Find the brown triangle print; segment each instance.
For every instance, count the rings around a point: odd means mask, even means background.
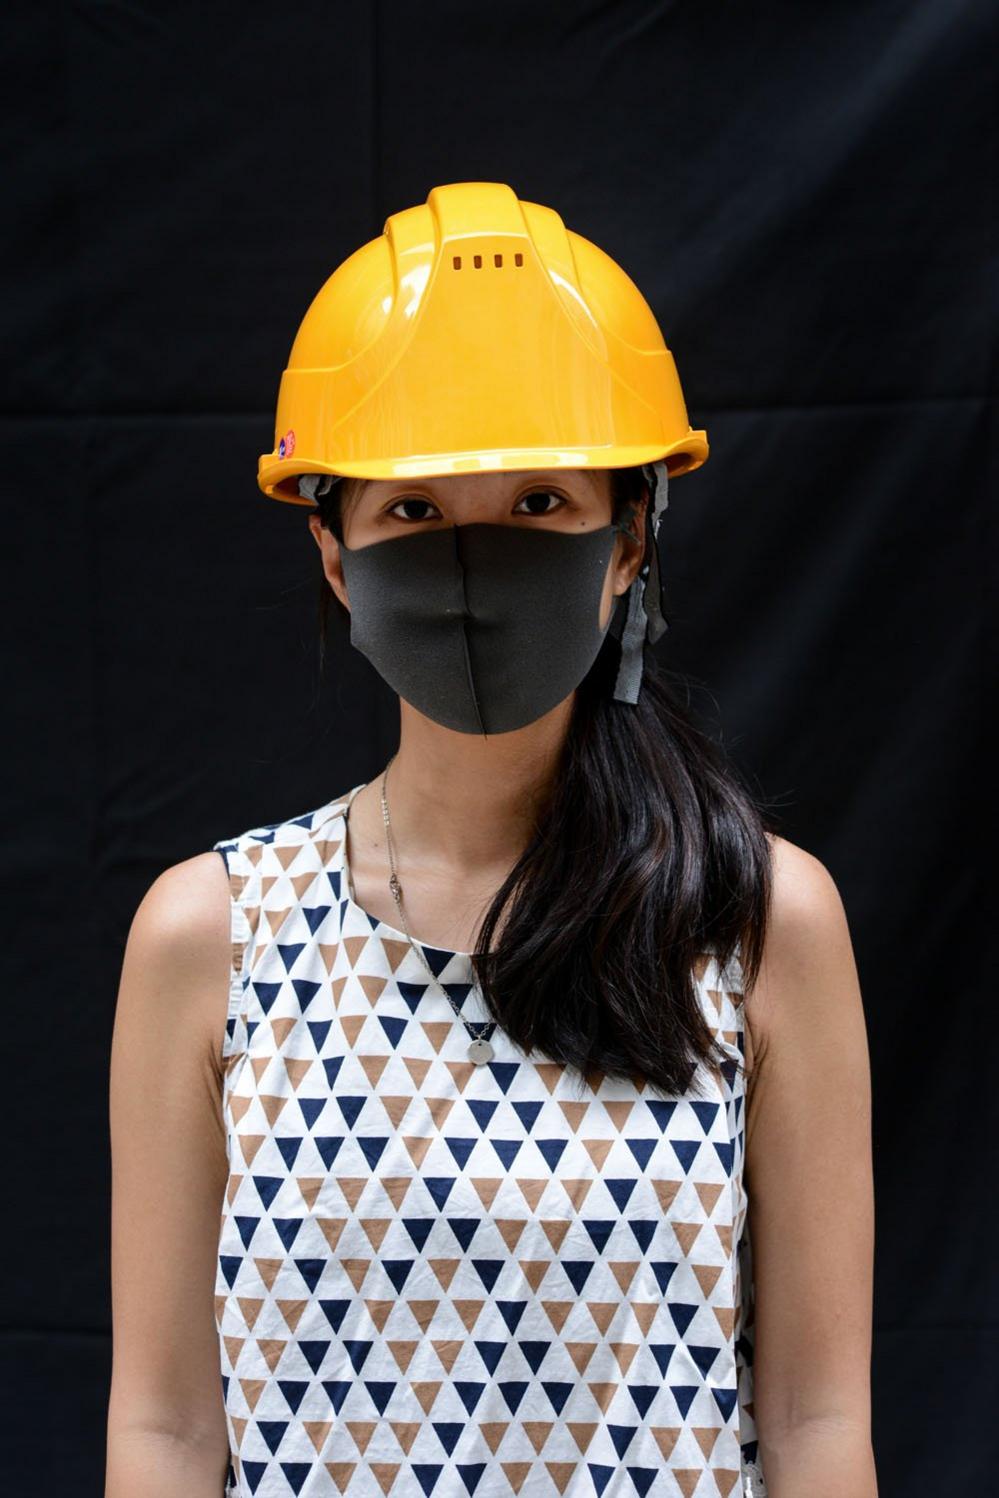
[[[639,1349],[637,1344],[619,1342],[609,1344],[623,1376],[626,1376]]]
[[[355,1291],[359,1292],[372,1262],[370,1259],[353,1258],[349,1259],[340,1259],[339,1261],[354,1287]]]
[[[381,1487],[383,1494],[389,1494],[401,1468],[401,1463],[373,1462],[369,1464],[369,1468]]]
[[[498,1177],[483,1178],[479,1177],[473,1177],[471,1183],[477,1194],[483,1206],[487,1212],[491,1210],[496,1194],[502,1182],[502,1178]]]
[[[358,980],[365,995],[373,1009],[378,1000],[385,991],[387,980],[377,975],[370,975],[358,974]]]
[[[410,1299],[407,1304],[420,1330],[425,1334],[430,1326],[440,1304],[439,1300],[433,1299]]]
[[[454,1299],[453,1305],[466,1331],[471,1333],[486,1303],[484,1300],[460,1299]]]
[[[268,1338],[259,1340],[256,1345],[263,1356],[272,1375],[274,1374],[289,1343],[287,1339]]]
[[[379,1177],[379,1183],[391,1202],[396,1211],[400,1209],[414,1178],[410,1176],[402,1176],[398,1177]],[[383,1098],[383,1102],[388,1101]]]
[[[369,937],[365,935],[359,936],[342,936],[341,942],[347,954],[348,961],[352,970],[356,970],[357,961],[361,953],[368,944]]]
[[[703,1230],[704,1223],[693,1221],[681,1222],[673,1221],[671,1225],[685,1257],[689,1257],[694,1244]]]
[[[682,1427],[650,1427],[652,1434],[656,1441],[664,1460],[668,1461],[672,1454],[681,1433]]]
[[[577,1133],[591,1105],[589,1102],[577,1102],[566,1100],[560,1100],[559,1105],[573,1132]]]
[[[403,1451],[408,1455],[417,1436],[421,1429],[421,1423],[414,1421],[389,1421],[390,1426]]]
[[[427,1097],[426,1102],[432,1121],[438,1130],[442,1129],[455,1103],[455,1099],[444,1097]]]
[[[659,1309],[659,1303],[630,1302],[630,1307],[641,1330],[643,1335],[647,1337]]]
[[[294,889],[299,904],[307,891],[316,879],[318,871],[313,868],[292,877],[290,881]]]
[[[634,1103],[630,1101],[608,1100],[604,1104],[604,1108],[619,1134],[623,1129],[634,1107]]]
[[[503,1436],[510,1427],[510,1422],[482,1422],[479,1426],[480,1433],[491,1452],[495,1455]]]
[[[430,1069],[431,1062],[422,1058],[405,1057],[404,1061],[407,1069],[417,1089],[421,1088]]]
[[[705,1458],[709,1459],[712,1451],[717,1443],[721,1428],[717,1426],[691,1426],[692,1433]]]
[[[373,1091],[375,1090],[382,1074],[391,1058],[388,1054],[369,1054],[358,1057],[359,1062]]]
[[[255,1257],[253,1261],[256,1270],[261,1280],[269,1290],[273,1290],[278,1274],[284,1264],[284,1260],[279,1258],[271,1258]]]
[[[367,1014],[340,1014],[340,1028],[351,1050],[355,1050],[358,1043],[358,1038],[368,1019]]]
[[[313,1068],[313,1058],[300,1058],[286,1057],[284,1062],[286,1073],[292,1086],[293,1092],[297,1093],[301,1084]],[[289,1028],[293,1028],[294,1022],[289,1022]]]
[[[378,1218],[361,1218],[359,1223],[375,1253],[379,1253],[386,1234],[392,1219]]]
[[[537,1293],[543,1279],[551,1265],[551,1261],[545,1260],[528,1260],[522,1259],[518,1261],[524,1277],[531,1289],[532,1293]]]
[[[582,1455],[585,1455],[598,1427],[596,1422],[585,1422],[571,1421],[566,1423],[569,1431],[576,1443]]]
[[[324,1466],[337,1489],[342,1494],[346,1494],[356,1469],[357,1462],[324,1462]]]
[[[664,1214],[668,1215],[673,1204],[676,1195],[683,1183],[682,1180],[666,1179],[655,1179],[652,1183],[660,1206]]]
[[[577,1468],[577,1464],[565,1462],[546,1461],[545,1466],[558,1492],[563,1494],[567,1492],[569,1484]]]
[[[436,1054],[439,1054],[453,1028],[450,1022],[442,1021],[421,1021],[421,1027]]]
[[[688,1469],[674,1468],[670,1470],[684,1498],[694,1498],[695,1490],[703,1473],[702,1469]]]
[[[542,1307],[549,1318],[555,1331],[561,1333],[575,1304],[575,1301],[542,1301]]]
[[[303,1420],[303,1428],[317,1454],[321,1452],[333,1427],[333,1422],[329,1420]]]
[[[539,1457],[554,1426],[554,1421],[536,1421],[526,1420],[521,1423],[524,1431]]]
[[[430,1415],[438,1395],[443,1385],[443,1381],[423,1381],[409,1384],[411,1389],[418,1402],[426,1415]]]
[[[313,831],[312,844],[318,857],[322,870],[326,871],[332,864],[342,845],[343,837],[317,837]]]
[[[618,1302],[606,1302],[586,1301],[585,1304],[595,1325],[601,1336],[605,1335],[613,1319],[618,1307]]]
[[[431,1343],[445,1371],[449,1374],[453,1373],[454,1366],[464,1347],[464,1340],[459,1338],[431,1340]]]
[[[723,1271],[721,1266],[710,1264],[695,1264],[691,1266],[705,1299],[709,1298]]]
[[[230,1368],[235,1370],[237,1365],[240,1353],[248,1339],[244,1337],[238,1337],[231,1335],[225,1335],[222,1339],[222,1343],[225,1349]]]
[[[514,1494],[520,1493],[530,1472],[532,1463],[523,1461],[503,1461],[501,1467]]]
[[[327,976],[331,973],[339,947],[339,941],[331,943],[325,943],[317,942],[316,947],[320,954]]]
[[[309,1302],[305,1299],[290,1300],[286,1299],[277,1299],[276,1303],[290,1332],[294,1333]]]
[[[590,1382],[588,1387],[595,1401],[602,1412],[606,1414],[615,1393],[618,1387],[618,1383],[606,1382]]]
[[[705,1210],[706,1215],[710,1217],[720,1196],[730,1191],[730,1183],[700,1182],[695,1182],[695,1190]]]
[[[640,1261],[610,1261],[608,1265],[621,1290],[622,1296],[626,1294],[640,1265]]]
[[[558,1253],[571,1225],[568,1220],[560,1219],[553,1220],[542,1219],[540,1225],[554,1252]]]
[[[335,1250],[347,1221],[347,1218],[318,1218],[317,1222],[331,1252]]]
[[[437,1258],[429,1260],[429,1265],[445,1292],[449,1288],[460,1262],[457,1258],[450,1258],[444,1259]]]
[[[265,913],[272,938],[277,938],[284,923],[295,906],[286,906],[276,910],[265,909]]]
[[[597,1170],[602,1171],[612,1147],[612,1140],[593,1139],[582,1140],[585,1149]]]
[[[559,1178],[559,1182],[566,1194],[573,1209],[577,1212],[581,1211],[593,1183],[592,1179],[579,1178],[573,1179]]]
[[[249,1297],[238,1297],[237,1302],[246,1325],[249,1330],[253,1330],[262,1308],[266,1302],[263,1298]]]
[[[360,1454],[364,1455],[377,1428],[377,1422],[373,1421],[347,1420],[345,1426],[355,1443]]]
[[[388,960],[391,970],[394,974],[410,950],[409,943],[383,934],[381,938],[381,946]]]
[[[385,1324],[395,1304],[394,1300],[365,1300],[364,1307],[379,1332],[385,1331]]]
[[[244,1399],[251,1412],[255,1412],[257,1404],[268,1385],[268,1379],[240,1379],[239,1384]]]

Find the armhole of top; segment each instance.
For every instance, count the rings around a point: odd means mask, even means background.
[[[247,891],[253,872],[253,866],[247,858],[237,839],[224,839],[213,844],[213,850],[220,854],[226,867],[230,897],[230,963],[227,1017],[221,1052],[223,1063],[243,1052],[247,1043],[245,1004],[249,975],[248,961],[252,933],[245,906]]]

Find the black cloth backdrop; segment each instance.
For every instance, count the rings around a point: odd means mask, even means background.
[[[995,474],[996,6],[968,0],[872,0],[872,4],[548,3],[110,4],[83,1],[6,12],[8,137],[4,393],[8,723],[3,852],[6,969],[3,1334],[0,1338],[5,1492],[101,1494],[110,1353],[107,1067],[118,976],[129,919],[159,871],[241,829],[301,813],[379,771],[395,743],[396,699],[341,637],[321,680],[316,655],[318,558],[301,509],[268,501],[255,488],[256,455],[271,446],[276,383],[307,303],[339,262],[440,181],[504,180],[617,257],[649,298],[678,363],[693,424],[709,431],[709,464],[673,485],[660,539],[671,630],[658,647],[780,816],[781,832],[826,862],[847,905],[864,994],[873,1065],[877,1208],[874,1434],[883,1498],[983,1493],[997,1469],[995,960],[990,951],[985,714],[995,671],[985,615]]]

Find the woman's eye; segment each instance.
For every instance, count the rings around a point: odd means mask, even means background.
[[[420,507],[429,506],[432,510],[436,509],[429,500],[416,496],[410,496],[398,500],[389,507],[388,513],[396,514],[399,505]],[[400,514],[397,518],[416,521],[431,518],[425,513],[414,514],[408,511],[405,515]]]
[[[427,520],[439,515],[435,505],[426,498],[418,496],[400,497],[388,507],[387,513],[395,515],[400,519],[414,522]],[[517,503],[514,513],[525,513],[533,515],[546,515],[565,504],[565,500],[554,491],[544,490],[535,490],[523,495]],[[520,508],[527,505],[528,509]]]
[[[532,504],[532,509],[520,513],[541,514],[552,513],[551,509],[533,507],[534,502],[539,501],[556,500],[558,505],[564,504],[564,500],[557,494],[552,491],[544,490],[536,490],[522,496],[518,503],[518,508],[521,504],[528,503]]]

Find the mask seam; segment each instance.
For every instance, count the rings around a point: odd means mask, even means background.
[[[480,732],[486,734],[478,698],[475,690],[467,628],[468,606],[465,570],[459,554],[458,525],[450,527],[454,533],[454,555],[461,583],[463,612],[461,616],[461,637],[468,685]]]

